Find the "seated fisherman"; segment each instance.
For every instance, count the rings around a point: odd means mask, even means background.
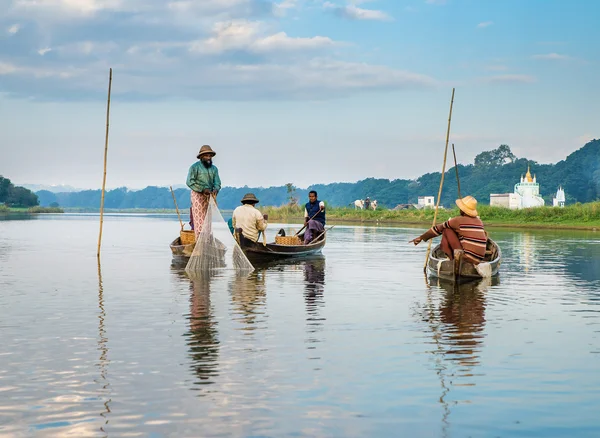
[[[477,265],[484,260],[486,250],[487,236],[482,222],[478,215],[477,209],[477,200],[470,195],[455,201],[460,210],[460,216],[454,217],[443,223],[434,226],[420,236],[408,242],[417,245],[422,241],[428,241],[429,239],[442,235],[440,247],[450,260],[459,260],[460,255],[463,254],[463,259]]]
[[[324,202],[318,200],[316,191],[313,190],[309,192],[309,201],[305,205],[305,212],[304,216],[306,229],[304,236],[304,243],[307,244],[317,237],[323,232],[326,221],[325,206]]]
[[[259,234],[262,231],[266,230],[268,215],[262,215],[258,209],[254,206],[260,201],[251,193],[247,193],[241,200],[242,205],[237,207],[233,212],[232,221],[232,225],[234,229],[241,228],[244,237],[255,242],[258,240]]]

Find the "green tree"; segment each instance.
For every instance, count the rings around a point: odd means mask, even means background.
[[[516,156],[512,153],[508,145],[502,144],[498,148],[491,151],[485,151],[479,154],[475,157],[474,162],[475,166],[501,166],[507,163],[512,163],[516,160]]]
[[[286,183],[285,185],[286,187],[288,199],[288,205],[293,206],[299,205],[298,204],[298,199],[296,195],[296,187],[292,184],[294,183]]]

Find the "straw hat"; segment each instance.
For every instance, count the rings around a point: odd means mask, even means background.
[[[457,199],[455,202],[459,209],[469,216],[474,217],[478,217],[477,206],[477,201],[474,197],[470,196],[466,196],[461,199]]]
[[[210,154],[211,156],[215,156],[216,154],[209,145],[203,145],[200,149],[199,153],[198,153],[197,157],[199,160],[201,156],[206,154]]]
[[[241,199],[241,203],[247,202],[250,203],[259,203],[259,201],[253,193],[248,193],[244,195],[245,196]]]

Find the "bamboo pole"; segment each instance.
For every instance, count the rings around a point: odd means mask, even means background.
[[[433,223],[432,227],[436,225],[437,215],[441,196],[443,185],[445,173],[446,164],[448,147],[449,137],[451,122],[453,103],[454,99],[455,90],[453,87],[449,114],[445,148],[441,178],[435,210],[434,214]],[[432,239],[429,239],[429,241],[425,259],[424,270],[425,273],[427,267],[427,263],[431,249]]]
[[[184,225],[181,218],[176,200],[172,186],[170,186],[170,188],[174,202],[181,227],[181,231],[182,229],[183,231]]]
[[[108,145],[109,127],[110,103],[111,90],[112,78],[112,67],[109,70],[109,78],[108,95],[107,102],[106,125],[105,141],[104,158],[104,165],[103,178],[101,199],[100,214],[100,227],[97,252],[97,257],[100,257],[101,241],[102,237],[103,217],[106,178],[107,158]]]
[[[454,143],[452,144],[452,148],[454,159],[455,169],[457,182],[458,190],[458,198],[462,198],[460,186],[459,174],[457,164],[457,162],[455,150]]]

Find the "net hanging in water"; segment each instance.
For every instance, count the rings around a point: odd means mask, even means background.
[[[210,195],[206,215],[202,224],[202,229],[196,236],[196,241],[194,249],[185,269],[188,274],[198,274],[215,270],[233,270],[243,273],[250,273],[255,269],[239,246],[231,232],[228,225],[221,214],[213,197]]]

